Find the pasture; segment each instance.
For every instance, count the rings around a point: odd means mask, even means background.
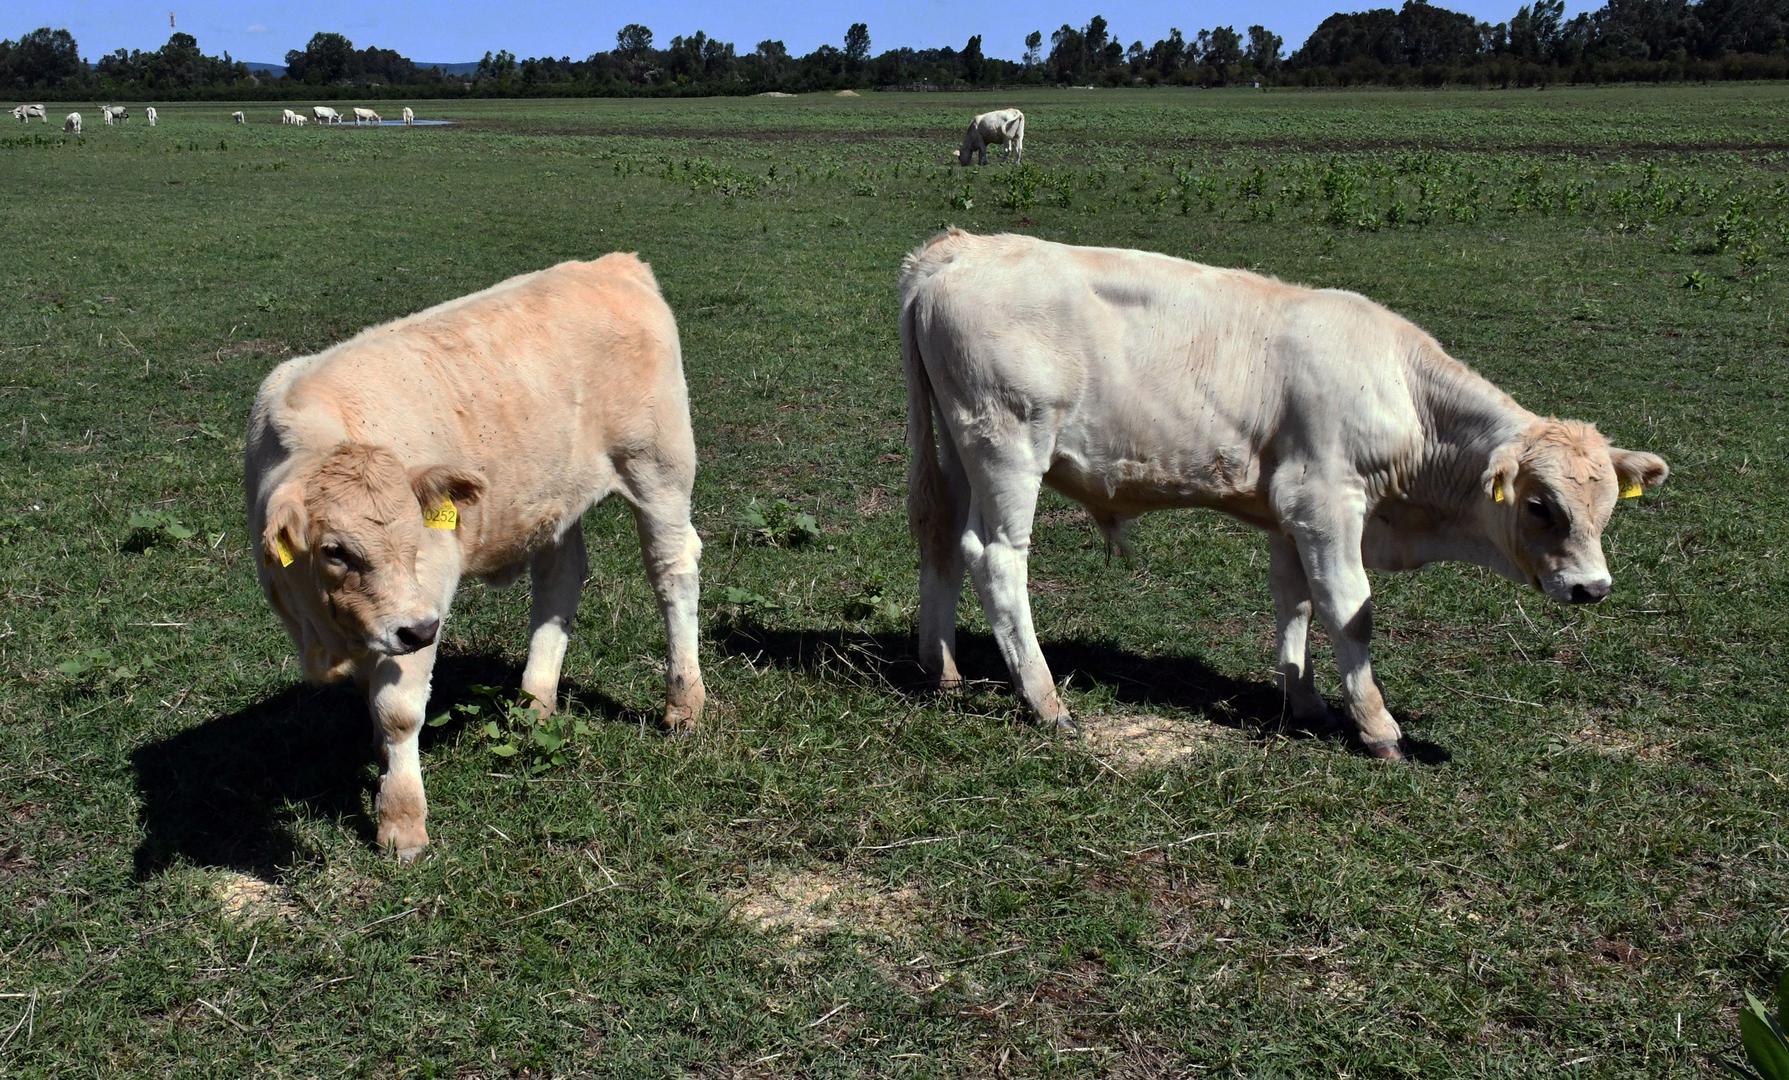
[[[161,122],[0,127],[0,1076],[1704,1076],[1738,1050],[1735,1007],[1789,962],[1785,361],[1789,354],[1789,87],[1502,93],[1028,92],[854,98],[412,103],[447,128],[281,127],[276,102],[162,107]],[[925,696],[910,658],[916,555],[908,537],[895,275],[900,257],[944,224],[1146,249],[1359,291],[1412,318],[1524,404],[1664,455],[1674,471],[1661,492],[1619,508],[1605,538],[1616,592],[1606,604],[1567,610],[1472,567],[1375,576],[1377,670],[1420,761],[1388,767],[1337,737],[1288,729],[1273,681],[1272,610],[1263,538],[1210,514],[1141,519],[1131,563],[1110,559],[1085,516],[1046,493],[1030,567],[1044,651],[1088,733],[1066,740],[1027,724],[973,600],[964,604],[967,691]],[[566,258],[635,249],[651,263],[680,322],[702,471],[704,731],[671,740],[652,727],[663,686],[661,630],[625,508],[588,516],[592,572],[567,661],[568,721],[521,731],[508,715],[526,645],[526,589],[461,588],[423,740],[435,845],[399,866],[371,848],[372,738],[356,693],[303,687],[242,532],[241,440],[258,381],[277,362],[378,322]],[[1027,112],[1026,166],[944,164],[974,111],[1011,104]],[[1334,700],[1335,676],[1319,637],[1317,683]]]

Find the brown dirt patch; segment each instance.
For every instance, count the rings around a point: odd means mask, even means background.
[[[249,922],[275,917],[289,922],[297,916],[298,909],[279,886],[245,874],[226,872],[212,886],[210,891],[225,918],[232,921]]]
[[[888,938],[902,938],[917,919],[922,907],[918,892],[909,886],[892,890],[858,873],[835,867],[795,869],[781,868],[756,876],[731,893],[734,917],[794,948],[833,932]]]
[[[1658,762],[1670,756],[1674,744],[1651,741],[1638,734],[1594,721],[1573,734],[1570,738],[1581,747],[1606,757],[1629,757],[1648,762]]]
[[[1078,718],[1085,748],[1109,766],[1126,773],[1170,767],[1194,755],[1203,747],[1221,736],[1221,729],[1209,724],[1168,718],[1151,714],[1097,714]]]
[[[284,357],[293,351],[284,341],[257,338],[226,342],[216,349],[215,358],[221,361],[251,356]]]

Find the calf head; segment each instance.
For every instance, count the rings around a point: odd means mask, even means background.
[[[320,683],[343,677],[365,655],[402,655],[430,645],[439,629],[444,599],[418,576],[418,555],[425,538],[425,514],[450,498],[457,506],[475,502],[484,482],[474,473],[444,465],[408,469],[391,450],[366,444],[343,443],[322,454],[301,458],[268,499],[262,545],[276,605],[294,632],[307,677]]]
[[[1596,603],[1608,596],[1611,584],[1600,538],[1619,498],[1636,496],[1663,483],[1669,472],[1666,462],[1652,453],[1615,448],[1589,423],[1544,418],[1494,450],[1481,480],[1487,497],[1487,531],[1513,570],[1511,576],[1530,584],[1557,602]]]

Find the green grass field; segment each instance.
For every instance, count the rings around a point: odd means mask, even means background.
[[[1789,197],[1788,86],[1502,93],[1053,92],[743,100],[414,103],[441,129],[286,129],[275,106],[166,106],[159,126],[103,127],[91,102],[82,139],[40,125],[0,127],[0,710],[0,1075],[841,1076],[1715,1076],[1738,1048],[1735,1007],[1789,962],[1785,702]],[[903,392],[894,318],[898,259],[943,224],[1164,252],[1362,292],[1409,316],[1534,411],[1579,417],[1672,463],[1665,489],[1620,509],[1606,537],[1617,592],[1599,608],[1566,610],[1470,567],[1378,576],[1378,673],[1423,762],[1394,768],[1281,727],[1263,539],[1213,514],[1144,518],[1132,563],[1112,562],[1082,513],[1046,494],[1031,570],[1040,637],[1089,736],[1057,739],[1025,722],[973,601],[963,608],[970,691],[924,697],[910,658],[917,560],[904,528]],[[241,505],[241,439],[256,383],[277,361],[522,271],[622,248],[650,260],[680,321],[699,447],[708,727],[681,741],[654,732],[663,644],[626,510],[606,504],[588,515],[593,571],[565,670],[582,733],[563,764],[534,774],[490,752],[488,684],[514,690],[525,645],[526,589],[463,588],[442,655],[423,753],[435,846],[407,867],[371,849],[371,731],[354,693],[303,687],[288,642],[256,587]],[[1028,112],[1027,166],[966,171],[943,164],[972,112],[1007,103]],[[747,521],[812,513],[819,537],[767,545]]]

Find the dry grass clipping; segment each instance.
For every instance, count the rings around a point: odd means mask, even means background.
[[[1081,717],[1078,721],[1086,749],[1111,767],[1126,773],[1165,768],[1192,756],[1203,746],[1219,736],[1214,725],[1172,719],[1150,714],[1099,714]]]
[[[902,937],[917,919],[921,906],[918,892],[910,887],[887,889],[859,874],[832,867],[809,869],[777,869],[754,878],[730,895],[735,903],[733,916],[793,947],[833,932],[892,938]]]
[[[245,874],[226,871],[212,886],[210,891],[224,917],[229,920],[246,922],[275,917],[289,921],[297,917],[297,908],[285,895],[284,890],[279,886]]]

